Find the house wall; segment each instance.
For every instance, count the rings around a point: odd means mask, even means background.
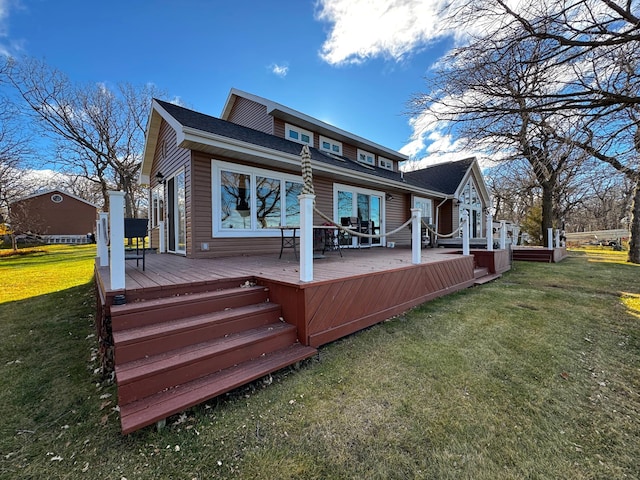
[[[454,228],[458,228],[459,224],[459,218],[453,218],[453,207],[452,202],[449,200],[440,207],[438,222],[438,233],[445,235],[450,234]]]
[[[274,124],[273,117],[267,114],[267,109],[265,105],[253,101],[242,97],[236,97],[227,121],[246,126],[269,134],[274,134]],[[283,133],[284,131],[284,123],[283,125]]]
[[[212,204],[211,165],[212,155],[201,152],[193,152],[192,165],[193,176],[191,198],[193,202],[193,216],[191,220],[192,231],[191,242],[188,249],[188,256],[196,258],[209,258],[248,255],[274,254],[279,252],[281,237],[217,238],[212,237]],[[316,197],[316,208],[329,217],[333,217],[333,179],[319,175],[314,175],[314,186]],[[410,217],[410,210],[408,206],[409,196],[397,195],[391,202],[387,202],[387,231],[392,230],[403,224]],[[410,232],[407,228],[388,240],[400,245],[410,245]],[[321,225],[327,221],[314,212],[314,225]],[[238,161],[217,154],[214,159],[234,163]],[[265,166],[251,161],[242,164],[262,168]],[[279,170],[286,173],[300,175],[297,171]],[[203,248],[203,244],[207,244],[208,250]]]
[[[172,127],[163,119],[160,129],[152,167],[150,177],[151,189],[157,185],[156,175],[161,172],[164,177],[165,184],[164,193],[165,217],[168,212],[167,189],[167,185],[166,181],[182,169],[185,171],[186,204],[187,208],[186,222],[187,238],[187,255],[189,255],[192,235],[191,214],[192,177],[191,172],[191,154],[190,150],[178,147],[176,134]],[[156,248],[159,244],[159,236],[158,229],[156,228],[151,231],[151,245]],[[165,218],[165,226],[168,230],[168,222]],[[151,206],[151,198],[149,198],[149,203]],[[168,249],[168,240],[166,243]]]
[[[42,235],[85,235],[95,231],[95,224],[97,216],[97,208],[59,191],[52,191],[45,194],[19,201],[11,205],[12,217],[17,229],[24,232],[28,231]],[[59,194],[63,200],[58,203],[52,201],[52,195]]]

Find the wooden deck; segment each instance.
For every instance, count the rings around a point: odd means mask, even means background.
[[[243,256],[214,259],[193,259],[167,254],[148,254],[144,271],[132,261],[125,266],[125,290],[110,290],[109,267],[96,267],[98,306],[96,319],[104,370],[115,370],[123,433],[128,433],[274,371],[313,355],[320,346],[390,318],[426,301],[481,283],[478,277],[495,278],[510,267],[508,251],[485,252],[464,256],[450,249],[427,249],[422,251],[421,265],[411,264],[411,249],[370,248],[328,253],[314,262],[314,281],[300,282],[299,263],[290,252],[279,259],[278,252],[268,256]]]
[[[280,260],[277,252],[267,256],[255,256],[249,255],[212,259],[192,259],[170,254],[147,254],[145,271],[137,267],[134,262],[127,262],[125,268],[125,292],[131,293],[171,288],[181,284],[190,285],[204,284],[226,279],[245,277],[261,277],[294,285],[310,285],[354,276],[403,268],[411,265],[411,250],[407,248],[365,248],[361,249],[343,249],[343,258],[336,252],[327,252],[322,259],[314,259],[314,280],[310,282],[300,282],[299,264],[291,251],[284,253]],[[461,257],[456,251],[442,249],[426,249],[422,251],[421,263],[426,264]],[[110,276],[109,267],[99,267],[97,271],[101,285],[108,294],[115,293],[109,288]]]

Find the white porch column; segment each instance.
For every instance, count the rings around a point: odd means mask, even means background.
[[[548,249],[553,249],[553,228],[548,228],[547,237],[547,243]]]
[[[164,221],[160,221],[159,223],[158,221],[159,242],[159,250],[158,248],[159,253],[165,253],[166,251],[165,238],[165,223]]]
[[[500,249],[506,249],[506,223],[504,220],[500,222]]]
[[[412,264],[421,264],[421,210],[417,208],[411,208],[412,228]]]
[[[99,260],[99,266],[103,267],[105,266],[109,266],[109,260],[108,243],[109,239],[108,234],[108,220],[109,216],[108,213],[100,213],[96,225],[96,231],[97,253]]]
[[[462,223],[463,221],[462,230],[463,251],[463,255],[468,256],[470,255],[469,236],[470,236],[469,227],[469,212],[465,209],[462,213]]]
[[[487,251],[493,251],[493,216],[490,210],[489,210],[486,215],[486,227],[487,247]]]
[[[556,229],[555,232],[555,246],[556,248],[560,248],[561,247],[560,242],[560,229]]]
[[[110,230],[110,252],[111,256],[110,261],[111,290],[119,290],[125,288],[125,263],[124,240],[124,192],[114,191],[109,191],[109,208]]]
[[[313,204],[316,196],[312,194],[302,194],[298,196],[300,204],[300,281],[305,282],[313,281]]]

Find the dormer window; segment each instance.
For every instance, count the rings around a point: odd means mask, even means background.
[[[375,155],[372,153],[359,149],[357,151],[357,161],[371,166],[375,166]]]
[[[285,124],[285,138],[292,141],[299,143],[308,145],[313,147],[313,133],[296,126]]]
[[[320,150],[337,155],[342,155],[342,143],[320,135],[319,140],[319,146]]]
[[[378,166],[381,168],[388,170],[393,171],[393,162],[390,160],[386,158],[379,156],[378,159]]]

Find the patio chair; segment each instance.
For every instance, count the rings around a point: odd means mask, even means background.
[[[145,238],[148,233],[148,219],[126,218],[124,220],[124,236],[127,241],[127,246],[125,249],[125,260],[136,260],[136,267],[139,267],[139,261],[142,260],[142,264],[143,272],[145,269]],[[132,241],[135,241],[135,249],[132,245]]]

